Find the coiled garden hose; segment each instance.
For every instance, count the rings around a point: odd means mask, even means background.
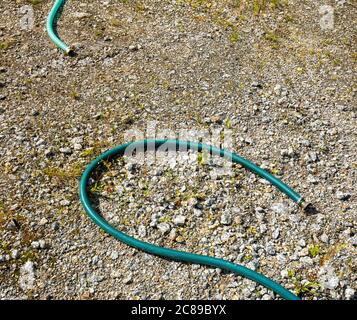
[[[177,261],[192,263],[210,266],[230,271],[256,282],[273,291],[285,299],[292,300],[299,300],[299,298],[281,285],[261,274],[245,267],[225,260],[213,257],[176,250],[158,246],[139,240],[124,233],[116,229],[103,218],[93,207],[90,200],[88,192],[88,185],[91,175],[103,160],[107,160],[117,156],[123,155],[128,147],[134,148],[145,151],[154,147],[156,151],[162,144],[169,148],[176,148],[176,150],[194,150],[199,152],[206,151],[213,155],[223,157],[243,166],[252,172],[267,180],[299,205],[303,204],[303,198],[288,186],[268,172],[259,167],[246,159],[234,153],[215,147],[205,144],[187,141],[166,140],[145,140],[127,143],[116,147],[107,151],[91,162],[84,172],[80,180],[80,200],[86,212],[93,221],[102,229],[120,241],[126,244],[151,254]],[[47,30],[50,37],[55,44],[66,53],[70,53],[71,49],[60,39],[55,31],[55,26],[59,12],[66,0],[56,0],[47,20]]]

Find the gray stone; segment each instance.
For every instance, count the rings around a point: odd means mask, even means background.
[[[60,225],[58,222],[53,222],[51,226],[52,230],[57,231],[59,229]]]

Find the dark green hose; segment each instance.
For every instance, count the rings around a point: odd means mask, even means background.
[[[92,173],[103,160],[107,160],[113,157],[123,155],[127,147],[137,148],[144,151],[154,146],[155,150],[164,144],[169,147],[173,147],[180,150],[186,150],[207,151],[212,154],[228,159],[234,163],[240,164],[249,170],[267,180],[298,204],[302,203],[303,198],[288,186],[274,176],[247,160],[234,153],[208,145],[193,142],[176,140],[144,140],[142,141],[132,142],[121,145],[104,153],[97,158],[87,167],[82,176],[80,182],[80,198],[85,210],[89,216],[97,225],[117,239],[128,245],[144,251],[151,254],[178,261],[200,264],[224,269],[238,274],[256,282],[272,290],[283,298],[290,300],[299,300],[299,298],[279,284],[259,273],[237,264],[213,257],[190,253],[162,247],[138,240],[118,230],[111,225],[92,207],[88,193],[88,183]],[[56,0],[47,20],[47,27],[48,35],[55,44],[66,53],[70,53],[71,49],[58,36],[55,30],[55,26],[59,13],[66,0]]]

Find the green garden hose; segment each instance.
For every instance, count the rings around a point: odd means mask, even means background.
[[[50,38],[54,43],[57,47],[64,51],[67,55],[71,52],[71,48],[64,43],[58,36],[56,29],[56,24],[59,17],[60,11],[63,7],[64,5],[67,0],[56,0],[54,5],[51,10],[47,19],[47,31]]]
[[[225,260],[213,257],[185,252],[158,246],[136,239],[118,230],[111,225],[92,207],[88,192],[88,185],[90,177],[97,167],[101,164],[103,160],[108,160],[117,156],[123,155],[128,147],[135,148],[138,150],[152,150],[152,146],[156,150],[163,145],[169,148],[174,148],[177,150],[194,150],[199,152],[206,151],[213,155],[219,156],[241,165],[254,173],[267,180],[288,196],[299,205],[303,203],[303,198],[280,180],[258,166],[234,153],[205,144],[187,141],[166,140],[146,140],[131,142],[124,144],[107,151],[91,162],[82,175],[80,182],[80,200],[86,212],[93,221],[100,227],[112,236],[126,244],[151,254],[159,256],[173,260],[211,266],[233,272],[256,282],[273,291],[282,297],[289,300],[300,300],[298,297],[274,281],[257,272]],[[53,42],[62,50],[67,53],[71,51],[70,47],[60,40],[57,34],[54,30],[54,26],[58,17],[58,13],[66,0],[56,0],[55,4],[51,11],[47,21],[47,27],[48,33]]]

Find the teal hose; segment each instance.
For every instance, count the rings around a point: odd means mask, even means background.
[[[193,142],[176,140],[143,140],[124,144],[119,146],[104,153],[97,158],[87,167],[82,176],[80,182],[80,200],[85,210],[91,219],[100,227],[112,236],[126,244],[151,254],[178,261],[186,262],[210,266],[230,271],[256,282],[273,291],[285,299],[292,300],[300,300],[298,297],[283,287],[279,284],[259,273],[242,266],[217,258],[170,249],[151,244],[134,238],[118,230],[111,225],[92,207],[87,190],[88,183],[92,173],[103,160],[107,160],[116,156],[123,155],[128,146],[140,148],[146,150],[152,146],[156,149],[163,145],[181,150],[186,150],[207,151],[212,154],[228,159],[234,163],[240,164],[254,173],[267,180],[298,204],[301,205],[303,198],[288,186],[274,176],[247,160],[234,153],[208,145]],[[72,49],[59,38],[55,29],[60,10],[67,0],[56,0],[47,20],[47,31],[50,38],[55,44],[59,48],[69,55]]]
[[[67,54],[71,53],[71,48],[62,41],[58,36],[56,29],[56,25],[60,10],[61,10],[64,5],[66,1],[67,0],[56,0],[55,4],[54,5],[51,10],[47,19],[47,31],[50,38],[56,46],[62,50]]]
[[[260,168],[251,162],[234,153],[205,144],[186,141],[174,140],[144,140],[127,143],[107,151],[91,162],[82,175],[80,182],[80,199],[85,210],[91,219],[100,227],[112,236],[128,245],[136,248],[151,254],[174,260],[210,266],[227,270],[238,274],[256,282],[272,290],[284,298],[290,300],[299,300],[299,298],[283,287],[279,284],[259,273],[242,266],[217,258],[170,249],[151,244],[134,238],[118,230],[111,225],[92,207],[87,190],[88,183],[92,173],[103,160],[107,160],[116,156],[123,155],[127,147],[135,148],[142,151],[156,149],[165,144],[165,147],[172,148],[176,148],[176,150],[186,150],[207,151],[211,154],[230,159],[234,163],[240,164],[246,168],[269,181],[297,203],[301,201],[302,197],[285,184],[266,171]]]

